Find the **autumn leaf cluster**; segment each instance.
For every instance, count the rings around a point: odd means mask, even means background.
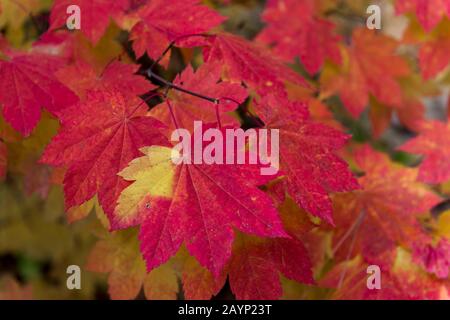
[[[334,0],[202,0],[0,0],[0,263],[0,298],[102,298],[105,291],[111,299],[209,299],[213,297],[250,299],[448,299],[450,250],[450,119],[448,96],[450,83],[450,0],[380,0],[382,30],[370,30],[366,25],[368,1]],[[260,175],[260,164],[173,164],[171,132],[178,127],[194,132],[194,121],[201,121],[210,128],[277,129],[280,134],[278,175]],[[65,287],[66,266],[79,264],[84,271],[82,292],[68,292]],[[366,284],[368,265],[378,265],[382,272],[382,290],[370,290]],[[67,6],[78,5],[81,13],[81,30],[67,30]]]

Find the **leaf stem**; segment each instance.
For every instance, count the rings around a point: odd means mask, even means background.
[[[164,57],[175,45],[178,41],[188,38],[193,37],[208,37],[211,35],[205,34],[188,34],[177,37],[173,40],[169,45],[163,52],[159,57],[158,59],[154,61],[150,67],[151,71]]]
[[[216,103],[215,106],[216,116],[218,124],[219,129],[223,128],[222,127],[220,115],[219,110],[219,103]]]
[[[333,250],[333,255],[335,254],[339,246],[343,244],[343,243],[347,238],[348,236],[352,235],[350,246],[346,256],[346,261],[348,261],[353,251],[356,239],[357,233],[366,215],[366,210],[362,209],[358,217],[355,221],[351,227],[341,240],[337,247]],[[340,288],[342,285],[346,275],[348,267],[346,266],[340,276],[339,282],[337,287]]]
[[[149,68],[146,72],[149,78],[152,78],[165,85],[167,89],[173,89],[196,97],[210,102],[214,104],[215,108],[216,116],[219,128],[222,128],[221,118],[220,117],[219,106],[221,101],[229,101],[235,103],[237,107],[241,104],[233,98],[227,97],[223,97],[215,98],[204,95],[187,89],[177,85],[167,80],[156,74]],[[167,90],[166,92],[165,97],[167,96]],[[168,101],[169,108],[171,107]],[[174,110],[171,110],[172,115]]]
[[[171,104],[169,99],[166,100],[171,116],[172,120],[173,121],[176,128],[179,129],[179,126],[177,121]]]
[[[153,93],[148,96],[149,97],[141,98],[142,101],[141,101],[136,107],[131,114],[133,115],[141,105],[148,102],[148,101],[156,96],[159,96],[163,98],[167,97],[163,94],[158,92],[153,92]]]

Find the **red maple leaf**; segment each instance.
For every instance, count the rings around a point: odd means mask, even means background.
[[[179,248],[183,240],[188,250],[201,264],[212,272],[215,277],[219,276],[225,264],[231,256],[231,246],[234,239],[233,227],[245,232],[262,236],[285,236],[281,222],[270,198],[257,188],[241,177],[229,167],[223,166],[215,166],[183,165],[178,170],[173,200],[158,201],[152,202],[152,211],[142,224],[140,236],[141,244],[141,250],[147,263],[148,271],[168,260]]]
[[[105,234],[99,233],[100,239],[92,248],[86,260],[85,269],[91,272],[108,273],[108,292],[111,299],[116,300],[129,300],[136,299],[142,290],[147,300],[166,299],[172,300],[176,298],[178,290],[178,280],[173,266],[169,263],[154,270],[150,273],[146,273],[145,264],[139,251],[139,245],[135,228]]]
[[[396,10],[398,14],[402,14],[406,12],[415,12],[420,22],[426,31],[431,31],[441,20],[445,16],[450,17],[450,0],[396,0]]]
[[[8,60],[0,60],[0,102],[3,106],[3,113],[5,118],[13,127],[27,137],[39,121],[41,113],[41,108],[44,107],[53,115],[57,115],[61,109],[68,107],[78,101],[77,96],[56,78],[54,73],[64,64],[64,60],[48,55],[33,53],[28,54],[16,53],[11,53]]]
[[[216,99],[220,99],[217,106],[211,102],[177,91],[170,92],[169,97],[177,123],[180,127],[192,130],[193,124],[195,120],[200,120],[205,123],[209,123],[217,121],[216,112],[217,107],[223,126],[237,124],[237,120],[223,113],[235,110],[247,97],[247,92],[241,85],[232,83],[225,81],[220,81],[221,77],[221,66],[207,63],[199,67],[195,72],[190,65],[174,80],[174,84],[191,91]],[[167,124],[171,124],[169,127],[174,130],[174,126],[168,106],[166,101],[151,110],[149,114]]]
[[[263,14],[263,19],[267,24],[266,28],[259,35],[257,39],[263,42],[274,46],[274,52],[280,57],[288,62],[293,62],[296,57],[299,57],[305,68],[310,74],[314,74],[318,72],[327,58],[338,64],[340,63],[340,54],[338,44],[340,37],[334,33],[335,25],[330,22],[315,16],[315,6],[314,1],[282,0],[273,0],[269,1]]]
[[[143,221],[140,233],[141,249],[149,270],[163,263],[176,253],[183,241],[190,254],[192,255],[217,278],[231,255],[231,248],[234,237],[234,228],[246,233],[269,237],[286,236],[280,218],[271,198],[258,188],[271,180],[274,176],[265,176],[260,174],[259,165],[243,164],[244,165],[210,164],[181,164],[175,167],[173,194],[172,199],[161,198],[149,199],[149,205],[143,209],[148,210],[148,214],[139,214],[147,218]],[[224,126],[223,131],[224,137],[226,128]],[[237,153],[235,148],[235,157]]]
[[[282,289],[279,277],[280,273],[289,279],[308,284],[314,283],[311,264],[306,249],[300,241],[293,239],[262,239],[240,235],[236,240],[233,249],[233,256],[230,263],[229,270],[229,279],[232,292],[235,294],[237,299],[242,300],[254,299],[263,300],[272,300],[279,299],[282,294]]]
[[[160,56],[171,41],[178,39],[183,36],[201,34],[222,23],[225,19],[213,10],[201,4],[199,0],[174,0],[169,3],[164,0],[152,0],[138,10],[137,14],[140,18],[140,22],[135,25],[131,31],[130,40],[133,40],[133,48],[138,58],[146,52],[154,61]],[[184,41],[178,41],[177,45],[189,47],[195,46],[204,43],[201,38],[191,38]],[[162,63],[167,66],[168,60],[168,55]]]
[[[418,179],[423,182],[433,184],[438,184],[450,180],[450,153],[449,149],[450,143],[450,124],[437,121],[430,121],[422,124],[419,136],[410,140],[400,147],[400,150],[410,153],[423,155],[425,159],[421,162]]]
[[[69,16],[67,12],[67,8],[72,5],[77,5],[80,9],[80,20],[81,26],[80,30],[92,43],[96,44],[104,34],[110,22],[110,18],[119,18],[129,6],[129,0],[117,0],[113,1],[107,0],[55,0],[50,16],[50,30],[55,30],[61,27],[66,27],[66,23]]]
[[[419,243],[414,246],[413,251],[413,260],[422,267],[429,272],[435,274],[439,278],[444,279],[448,279],[450,268],[450,240],[444,238],[439,241],[436,246],[429,244],[423,244]]]
[[[332,204],[329,197],[329,193],[354,190],[358,185],[352,174],[348,169],[348,165],[334,153],[345,145],[349,137],[333,128],[311,121],[305,104],[278,98],[274,96],[268,96],[257,104],[257,111],[268,128],[280,130],[280,157],[281,169],[286,176],[281,183],[285,191],[291,195],[297,204],[312,214],[318,217],[333,225],[332,210]]]
[[[181,272],[182,276],[183,289],[184,297],[189,300],[206,300],[211,298],[212,296],[217,295],[224,285],[226,280],[226,274],[224,271],[218,278],[214,278],[210,271],[200,265],[196,259],[186,254],[184,258],[182,270]]]
[[[362,112],[369,102],[369,96],[372,95],[380,102],[391,108],[401,108],[403,101],[403,93],[398,81],[402,77],[409,75],[410,71],[408,65],[404,59],[396,55],[397,44],[395,40],[383,35],[378,35],[374,32],[370,30],[359,28],[354,31],[352,39],[352,44],[347,53],[349,60],[347,69],[335,76],[325,80],[325,87],[329,90],[338,92],[345,106],[349,111],[353,117],[357,118]]]
[[[115,221],[113,213],[117,197],[129,183],[117,175],[130,161],[138,156],[140,147],[156,144],[166,144],[166,140],[160,133],[158,129],[164,127],[159,121],[149,116],[145,116],[147,107],[144,102],[136,97],[123,94],[117,90],[89,92],[86,100],[66,110],[61,117],[62,127],[47,147],[40,161],[49,164],[68,167],[64,180],[65,202],[67,209],[85,202],[98,193],[100,203],[111,221],[111,229],[122,227]]]
[[[405,125],[409,129],[415,132],[420,132],[421,124],[424,120],[425,116],[425,106],[422,101],[418,100],[411,99],[406,99],[403,107],[397,110],[397,114],[401,123]]]
[[[334,237],[334,251],[339,258],[351,257],[360,252],[366,260],[378,264],[381,256],[388,263],[392,262],[389,257],[397,245],[411,246],[414,239],[421,241],[427,237],[421,230],[417,217],[426,212],[442,200],[424,185],[416,181],[417,169],[403,167],[390,161],[387,155],[374,151],[367,145],[353,152],[356,163],[364,174],[359,180],[363,189],[344,194],[338,194],[333,197],[334,211],[337,227]]]
[[[127,64],[115,61],[107,65],[103,71],[99,73],[89,64],[81,60],[77,60],[75,64],[59,69],[56,74],[59,80],[67,85],[71,89],[78,94],[79,97],[84,98],[89,90],[120,90],[129,94],[136,95],[140,95],[157,88],[143,77],[135,74],[138,70],[140,66],[133,64]]]
[[[340,263],[331,269],[320,282],[321,287],[322,286],[336,289],[329,298],[337,300],[425,300],[448,299],[449,284],[444,281],[440,281],[422,272],[412,262],[410,258],[403,258],[406,254],[402,253],[399,260],[404,260],[402,265],[395,267],[393,271],[381,268],[381,289],[368,289],[368,276],[367,268],[369,265],[363,261],[360,257]]]
[[[233,81],[239,82],[243,81],[247,85],[262,95],[274,92],[285,93],[285,82],[290,82],[299,85],[306,86],[306,82],[297,74],[277,59],[273,57],[267,49],[260,45],[248,41],[241,37],[224,33],[209,37],[209,42],[210,46],[204,48],[204,58],[207,62],[220,64],[227,78]]]
[[[425,80],[428,80],[436,76],[447,67],[450,63],[450,55],[448,54],[450,51],[450,35],[446,34],[446,35],[439,36],[435,39],[428,41],[421,45],[419,55],[419,61],[422,73]]]

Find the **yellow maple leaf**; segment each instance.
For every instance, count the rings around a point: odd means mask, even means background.
[[[143,205],[150,205],[145,202],[148,196],[153,197],[162,197],[171,198],[173,190],[173,184],[174,166],[171,160],[171,155],[172,149],[166,147],[154,146],[139,149],[145,156],[135,159],[127,167],[118,174],[126,180],[134,182],[121,193],[116,210],[116,214],[119,220],[125,221],[130,221],[138,219],[139,215],[139,208]]]
[[[147,299],[176,299],[178,291],[178,278],[175,271],[170,261],[147,274],[144,262],[139,251],[139,247],[136,230],[134,229],[128,229],[110,234],[106,234],[104,239],[98,241],[92,250],[89,256],[86,267],[91,272],[109,273],[108,280],[108,289],[111,299],[135,299],[144,285],[144,292]]]

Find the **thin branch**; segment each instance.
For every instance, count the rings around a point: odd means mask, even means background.
[[[146,73],[150,79],[152,78],[156,80],[162,84],[166,86],[166,96],[168,89],[173,89],[199,98],[210,102],[215,104],[215,110],[219,128],[223,127],[222,126],[220,116],[219,107],[220,101],[230,101],[235,103],[237,107],[241,104],[233,98],[225,97],[216,98],[207,96],[184,88],[173,83],[161,77],[153,72],[153,68],[158,64],[171,49],[175,46],[178,41],[189,38],[194,37],[211,37],[207,34],[186,34],[188,35],[183,35],[173,40],[169,45],[162,53],[159,58],[154,61]],[[171,104],[167,99],[168,104],[173,120],[177,127],[176,121]]]
[[[227,97],[223,97],[215,98],[204,95],[184,88],[173,83],[163,78],[156,74],[149,68],[147,72],[148,77],[155,79],[166,86],[166,92],[165,96],[167,96],[168,89],[174,89],[181,92],[194,96],[207,101],[214,103],[215,107],[216,116],[218,123],[219,128],[223,128],[222,127],[220,116],[219,107],[221,101],[229,101],[235,103],[237,108],[241,104],[233,98]],[[172,114],[174,110],[170,110]]]
[[[151,68],[146,71],[149,78],[153,78],[167,87],[199,98],[208,101],[217,105],[219,105],[221,100],[222,101],[230,101],[236,104],[237,108],[240,104],[240,102],[239,102],[233,98],[227,97],[222,97],[216,98],[207,96],[200,93],[196,92],[190,90],[177,85],[169,81],[154,73],[151,69]]]
[[[154,61],[150,67],[146,72],[148,77],[151,79],[153,78],[165,86],[166,86],[166,96],[168,89],[174,89],[181,92],[191,95],[204,100],[214,103],[215,107],[216,116],[219,128],[223,127],[222,126],[220,116],[219,105],[221,101],[230,101],[236,104],[237,108],[241,103],[232,98],[228,97],[222,97],[216,98],[207,96],[203,94],[189,90],[173,83],[167,80],[153,72],[153,68],[157,65],[177,42],[183,39],[193,37],[208,37],[211,35],[205,34],[190,34],[181,36],[172,41],[159,57],[159,58]],[[176,122],[172,107],[169,101],[167,100],[170,111],[174,122]]]
[[[148,69],[147,72],[148,77],[156,80],[168,87],[185,93],[202,99],[211,102],[215,104],[217,104],[219,100],[216,98],[209,97],[205,95],[186,89],[173,83],[168,81],[154,73],[151,69]]]

